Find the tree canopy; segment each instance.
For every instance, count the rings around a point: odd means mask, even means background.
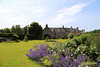
[[[32,22],[29,27],[29,31],[28,29],[29,34],[30,34],[34,35],[36,39],[41,39],[42,33],[42,26],[37,23],[39,22]]]
[[[10,29],[8,28],[4,28],[5,33],[10,33]]]
[[[24,29],[19,26],[21,25],[14,25],[16,26],[13,25],[11,29],[11,33],[19,34],[23,34],[24,33]]]

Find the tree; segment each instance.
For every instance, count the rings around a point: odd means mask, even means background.
[[[5,33],[10,33],[10,29],[8,28],[6,28],[4,29]]]
[[[0,33],[4,33],[6,32],[2,29],[0,29]]]
[[[21,31],[20,25],[16,25],[15,27],[16,29],[16,34],[22,34],[22,29]]]
[[[38,24],[38,22],[32,22],[29,27],[29,31],[28,29],[29,34],[31,34],[35,36],[35,39],[41,39],[42,37],[42,29],[41,25]]]
[[[20,34],[24,34],[24,29],[21,28],[20,25],[14,25],[16,26],[13,25],[11,29],[11,33]]]
[[[13,25],[11,29],[11,33],[15,33],[15,26]]]

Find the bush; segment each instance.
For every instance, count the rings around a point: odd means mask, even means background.
[[[67,48],[68,47],[77,48],[77,45],[75,41],[73,40],[69,40],[71,41],[67,41],[65,44]]]
[[[43,34],[44,39],[48,38],[47,37],[51,38],[50,35],[46,34]]]
[[[96,46],[96,50],[100,55],[100,36],[95,36],[95,40]]]
[[[31,58],[37,61],[40,61],[41,63],[41,58],[45,58],[43,57],[46,56],[48,54],[47,50],[47,46],[43,44],[39,44],[41,45],[36,45],[32,47],[34,48],[30,49],[30,50],[26,55]]]
[[[73,38],[73,42],[74,40],[77,45],[78,47],[81,43],[81,38],[80,37],[77,37]]]
[[[61,39],[64,39],[64,36],[62,36]]]
[[[16,41],[19,37],[18,35],[14,34],[13,33],[13,38],[12,39]]]
[[[45,38],[46,40],[50,38],[48,37]]]
[[[75,59],[74,56],[74,52],[72,58],[70,54],[71,52],[69,49],[68,51],[63,48],[59,47],[60,48],[64,51],[62,52],[67,52],[68,54],[64,56],[65,55],[62,55],[59,51],[55,50],[54,51],[50,50],[53,49],[48,46],[49,45],[40,44],[40,47],[39,45],[35,46],[34,45],[32,49],[30,49],[30,50],[26,55],[31,58],[37,61],[40,61],[38,62],[44,64],[42,65],[47,65],[47,67],[78,67],[81,63],[85,61],[85,55],[83,54],[78,55]],[[57,49],[59,48],[54,47]],[[46,62],[48,63],[45,63]]]
[[[27,42],[28,40],[28,38],[25,34],[24,39],[24,41]]]
[[[72,39],[74,37],[73,33],[70,33],[68,36],[68,38]]]

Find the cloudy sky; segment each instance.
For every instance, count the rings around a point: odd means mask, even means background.
[[[90,31],[96,29],[100,29],[100,0],[0,0],[0,29],[3,28],[8,28],[6,27],[10,28],[13,26],[11,25],[16,25],[18,24],[22,26],[20,27],[23,27],[27,25],[28,25],[34,21],[35,22],[37,22],[42,25],[43,29],[47,23],[49,26],[50,27],[62,27],[63,24],[66,27],[70,27],[72,26],[74,28],[79,27],[79,29],[85,29],[86,31]]]

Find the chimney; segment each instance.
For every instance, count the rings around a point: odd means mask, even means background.
[[[46,24],[46,27],[48,27],[48,24]]]
[[[72,30],[72,25],[71,28]]]
[[[79,30],[78,26],[77,29],[78,30]]]
[[[64,28],[64,25],[61,27]]]

